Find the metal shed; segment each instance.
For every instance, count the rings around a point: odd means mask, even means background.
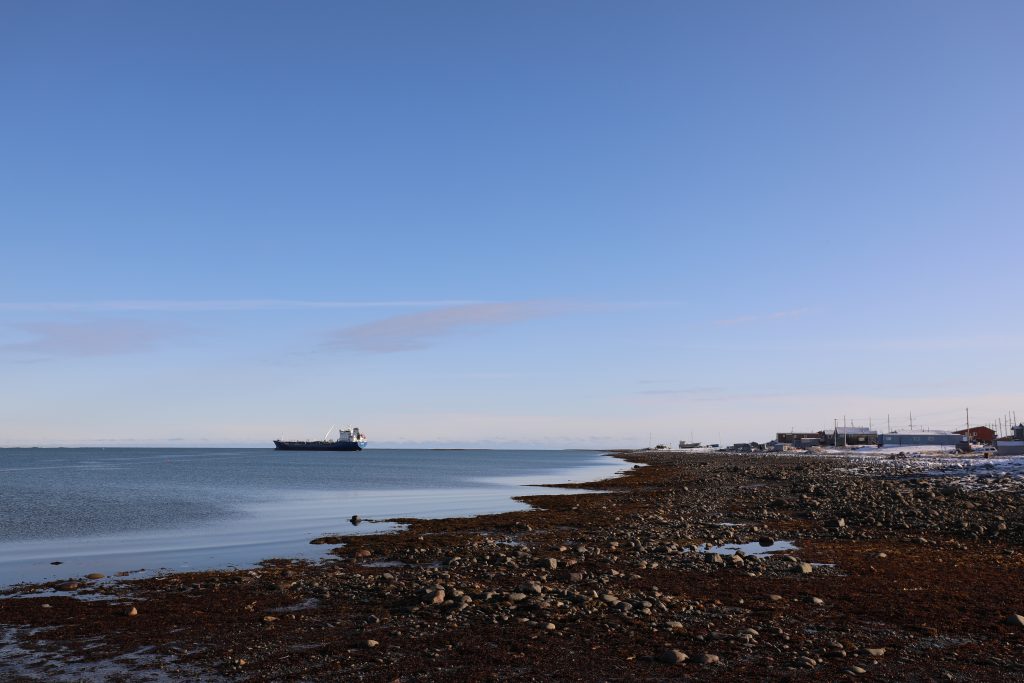
[[[962,442],[966,441],[966,436],[952,432],[932,430],[914,430],[916,431],[893,432],[879,436],[880,444],[886,446],[921,446],[925,445],[956,446]]]

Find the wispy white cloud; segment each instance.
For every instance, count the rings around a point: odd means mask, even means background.
[[[72,356],[93,356],[114,355],[147,351],[181,332],[176,328],[144,321],[126,320],[106,320],[69,323],[41,322],[20,324],[14,327],[30,335],[28,340],[0,345],[0,352],[13,355],[39,357]]]
[[[643,395],[659,396],[663,395],[694,396],[705,396],[722,392],[724,389],[716,387],[693,387],[695,388],[677,389],[659,389],[643,390],[635,393]]]
[[[450,306],[422,312],[400,315],[335,331],[325,344],[326,348],[334,350],[350,350],[379,353],[389,353],[415,350],[427,347],[438,338],[459,332],[502,325],[554,315],[568,310],[568,305],[549,302],[503,302],[499,303],[481,303]]]
[[[795,310],[782,311],[763,314],[744,316],[728,319],[717,320],[713,322],[714,325],[723,326],[728,326],[762,322],[800,317],[808,313],[808,309],[799,309]]]
[[[405,300],[383,301],[331,301],[276,299],[231,299],[227,300],[127,300],[43,302],[0,302],[0,311],[17,312],[184,312],[229,311],[300,310],[333,309],[410,308],[428,308],[471,304],[475,302],[460,300]]]

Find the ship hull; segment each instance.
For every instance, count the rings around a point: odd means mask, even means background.
[[[356,441],[350,442],[328,442],[324,441],[318,442],[296,442],[282,441],[274,440],[276,450],[315,451],[360,451],[366,444]]]
[[[998,455],[1004,456],[1017,455],[1024,455],[1024,440],[997,440],[995,444]]]

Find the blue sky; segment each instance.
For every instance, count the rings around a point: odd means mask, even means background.
[[[843,416],[941,428],[959,426],[966,406],[980,423],[1022,408],[1024,321],[1019,314],[1024,172],[1024,96],[1019,87],[1024,9],[1018,2],[780,3],[160,2],[0,3],[0,378],[0,443],[265,444],[270,438],[318,435],[339,420],[357,423],[380,445],[630,446],[693,437],[704,441],[767,440],[776,429],[817,429]]]

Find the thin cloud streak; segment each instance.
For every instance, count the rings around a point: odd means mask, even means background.
[[[454,300],[423,301],[411,300],[383,301],[331,301],[268,299],[242,299],[238,300],[122,300],[79,302],[0,302],[0,311],[17,312],[178,312],[298,310],[441,307],[474,304],[474,301]]]
[[[568,310],[567,305],[548,302],[502,302],[458,305],[421,312],[396,316],[335,331],[324,346],[329,350],[348,350],[375,353],[391,353],[416,350],[427,348],[440,337],[470,330],[486,328],[554,315]]]
[[[792,318],[797,318],[804,315],[809,311],[806,309],[796,309],[798,310],[782,311],[758,315],[745,316],[729,319],[717,320],[712,323],[717,326],[730,326]]]
[[[646,390],[635,392],[641,395],[657,396],[668,395],[677,395],[690,396],[716,394],[725,390],[717,387],[696,387],[685,389],[660,389]]]
[[[7,354],[49,357],[90,357],[142,352],[151,350],[169,338],[178,334],[180,330],[164,325],[159,325],[143,321],[125,320],[107,320],[72,323],[61,323],[43,322],[22,324],[15,326],[33,337],[28,340],[0,345],[0,352]]]

